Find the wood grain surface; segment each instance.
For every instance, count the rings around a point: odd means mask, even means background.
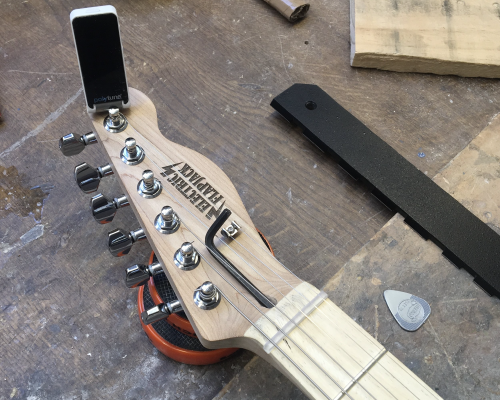
[[[268,237],[279,260],[302,278],[321,288],[388,220],[392,215],[269,107],[270,99],[295,82],[316,83],[425,173],[433,176],[477,135],[500,109],[500,82],[489,80],[353,69],[349,65],[349,2],[320,0],[313,4],[306,18],[293,26],[265,3],[256,0],[196,1],[144,1],[110,1],[118,10],[130,85],[146,93],[157,107],[160,132],[170,140],[200,152],[224,170],[234,184],[255,226]],[[126,258],[114,259],[106,249],[106,230],[117,228],[134,229],[138,225],[131,209],[122,209],[106,228],[93,221],[88,209],[89,196],[81,194],[73,180],[73,166],[84,161],[96,166],[107,162],[103,147],[95,145],[74,158],[64,158],[56,147],[59,137],[70,132],[84,133],[92,129],[85,108],[69,19],[71,9],[101,4],[96,1],[32,0],[25,2],[0,2],[0,106],[4,121],[0,126],[0,319],[0,399],[134,399],[146,397],[162,399],[211,399],[231,382],[218,397],[292,399],[303,398],[285,378],[256,360],[247,365],[251,355],[244,352],[216,366],[192,367],[170,361],[154,350],[141,330],[136,309],[136,291],[126,289],[123,282],[124,268],[148,260],[150,249],[146,243],[137,244]],[[115,177],[104,180],[100,189],[105,195],[118,196],[121,190]],[[404,361],[408,365],[427,356],[426,348],[413,343],[413,359]],[[488,373],[483,368],[467,381],[473,388]],[[445,369],[442,381],[454,386],[455,370]],[[423,362],[420,376],[429,383],[433,370]],[[355,310],[357,302],[346,296],[341,309]],[[457,335],[443,334],[442,343],[457,341]],[[484,352],[481,357],[494,364],[495,355]],[[489,316],[483,312],[477,322],[480,326]]]
[[[409,0],[351,0],[351,65],[355,66],[403,72],[417,72],[475,77],[500,78],[500,56],[498,44],[500,33],[500,3],[487,0],[455,1],[428,0],[421,2]]]

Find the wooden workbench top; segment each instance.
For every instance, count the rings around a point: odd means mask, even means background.
[[[349,1],[314,1],[305,20],[293,25],[261,0],[191,1],[186,0],[148,1],[111,1],[119,13],[129,84],[147,94],[157,106],[160,131],[171,140],[202,153],[221,167],[234,183],[254,223],[269,239],[279,260],[304,279],[322,288],[379,230],[393,215],[270,108],[271,99],[295,82],[317,84],[421,170],[433,176],[474,139],[500,110],[500,82],[493,80],[396,73],[350,68],[349,63]],[[296,399],[304,397],[281,376],[274,374],[246,352],[215,366],[193,367],[176,363],[157,353],[141,330],[137,314],[136,291],[125,289],[122,270],[131,265],[146,262],[150,249],[146,243],[135,245],[128,257],[112,258],[106,248],[106,231],[116,228],[134,229],[138,225],[130,209],[120,210],[112,224],[103,227],[95,223],[88,210],[89,196],[80,193],[73,180],[73,166],[84,161],[96,166],[107,162],[100,144],[93,146],[74,158],[64,158],[56,147],[59,137],[70,132],[85,133],[93,129],[86,113],[69,18],[71,9],[99,5],[96,1],[29,0],[24,2],[0,2],[0,111],[4,118],[0,131],[0,399],[116,399],[157,398],[236,399],[251,398]],[[494,353],[480,353],[482,367],[463,374],[451,367],[431,375],[425,345],[416,341],[411,360],[399,355],[404,363],[419,362],[419,376],[432,386],[434,378],[444,382],[438,393],[445,399],[498,398],[500,389],[489,397],[476,397],[469,387],[481,386],[490,365],[499,362]],[[104,195],[119,196],[119,183],[112,177],[102,182],[100,189]],[[366,309],[356,307],[354,296],[345,298],[341,305],[355,319]],[[444,349],[460,347],[461,335],[438,337]],[[379,320],[386,328],[394,322],[385,316]],[[472,357],[466,348],[456,356]],[[388,311],[379,307],[379,316]]]

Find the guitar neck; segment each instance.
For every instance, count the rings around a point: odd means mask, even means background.
[[[278,304],[246,331],[245,337],[254,341],[253,350],[283,373],[311,399],[420,399],[442,399],[439,396],[330,300],[321,292],[310,284],[304,282],[298,286],[285,297]],[[276,322],[281,326],[281,331],[277,331]]]

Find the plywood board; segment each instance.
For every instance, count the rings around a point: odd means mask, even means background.
[[[474,77],[500,78],[500,72],[500,2],[485,0],[382,0],[351,0],[351,66],[373,68],[403,72],[417,72]]]

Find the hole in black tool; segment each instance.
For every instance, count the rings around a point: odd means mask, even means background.
[[[317,104],[314,102],[312,101],[308,101],[305,103],[305,107],[310,110],[313,110],[317,108]]]

